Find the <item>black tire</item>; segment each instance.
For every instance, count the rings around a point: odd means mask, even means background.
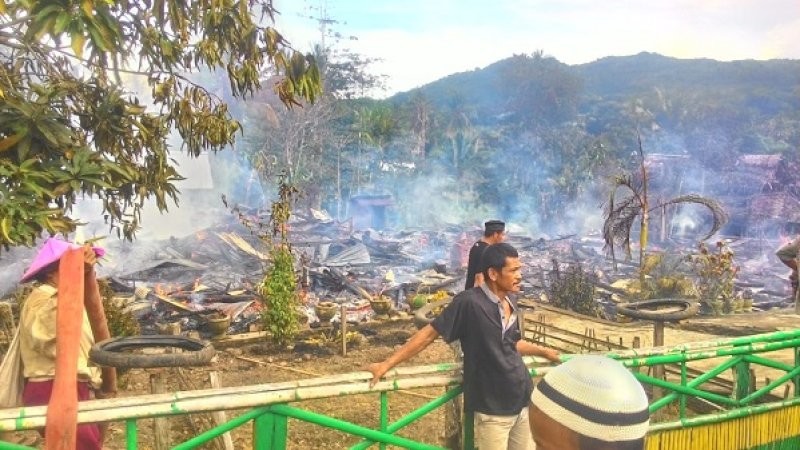
[[[434,302],[429,303],[416,310],[413,317],[414,323],[418,329],[420,329],[431,323],[434,317],[429,317],[435,309],[448,304],[451,302],[452,298],[448,298]]]
[[[210,343],[181,336],[153,335],[112,338],[95,344],[90,351],[89,359],[97,365],[121,368],[144,368],[201,366],[207,365],[215,354],[215,350]],[[152,347],[170,347],[184,349],[182,353],[148,354],[136,354],[124,353],[125,350]]]
[[[682,299],[670,298],[664,299],[656,299],[637,302],[621,303],[617,305],[617,313],[633,318],[654,321],[673,322],[683,320],[693,316],[697,314],[699,307],[697,302]],[[658,307],[676,307],[681,308],[677,311],[669,311],[671,312],[658,311]]]

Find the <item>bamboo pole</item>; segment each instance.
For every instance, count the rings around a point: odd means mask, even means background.
[[[440,364],[436,365],[397,368],[388,373],[385,381],[380,382],[374,389],[368,389],[369,372],[360,372],[281,383],[174,393],[125,399],[94,400],[80,403],[79,416],[82,423],[88,422],[120,419],[114,414],[131,414],[135,417],[151,417],[155,415],[239,408],[261,405],[269,402],[288,401],[298,398],[322,398],[328,393],[360,393],[413,388],[441,386],[459,382],[461,377],[452,373],[461,366],[455,364]],[[771,351],[800,346],[800,339],[791,339],[780,342],[770,341],[799,335],[800,329],[792,332],[781,332],[752,337],[750,341],[755,343],[731,349],[722,348],[705,351],[686,349],[686,354],[658,353],[652,356],[638,355],[634,351],[609,354],[619,359],[628,367],[640,367],[661,363],[677,363],[726,356],[734,356]],[[22,410],[18,408],[0,411],[0,430],[11,430],[40,427],[44,425],[42,417],[46,407],[33,407]],[[702,348],[723,343],[722,341],[682,346],[677,349],[695,347]],[[538,367],[531,371],[537,375],[546,372],[548,367]],[[176,412],[164,407],[161,403],[175,403]],[[744,341],[738,338],[724,341],[741,345]],[[407,379],[403,377],[422,373],[422,377]],[[219,409],[211,406],[202,407],[203,402],[209,405],[220,404]],[[240,403],[230,403],[231,398],[242,399]],[[633,354],[628,359],[624,359],[625,353]],[[531,358],[525,358],[527,363],[533,362]],[[448,374],[435,376],[429,374]]]
[[[690,417],[675,421],[657,423],[650,426],[649,432],[652,433],[683,428],[700,426],[708,424],[713,424],[750,416],[793,406],[800,406],[800,398],[794,398],[789,400],[756,405],[736,409],[717,413],[706,414],[701,416]]]
[[[124,399],[95,400],[81,403],[78,413],[79,423],[152,417],[158,416],[255,407],[267,404],[328,397],[415,388],[454,385],[460,382],[460,376],[453,371],[460,366],[456,364],[441,364],[418,367],[408,367],[397,369],[371,390],[367,384],[372,375],[366,371],[308,380],[252,386],[192,391]],[[743,340],[739,338],[725,341],[739,344],[734,348],[716,348],[705,351],[706,342],[696,346],[700,350],[687,350],[685,354],[656,354],[652,356],[635,356],[621,360],[627,367],[642,367],[655,364],[675,363],[728,356],[736,356],[702,377],[713,377],[716,371],[728,369],[748,355],[800,346],[800,337],[782,341],[778,339],[798,335],[800,331],[796,330],[792,332],[772,333]],[[45,422],[46,407],[21,408],[0,411],[0,430],[16,430],[42,427]],[[660,386],[693,396],[693,389],[704,380],[695,378],[681,390],[680,386],[659,380]],[[538,375],[545,374],[550,367],[534,367],[530,373]],[[665,396],[661,401],[668,402],[670,396]],[[721,341],[715,341],[712,345],[719,345]],[[749,340],[750,345],[742,345]],[[407,375],[423,373],[419,376]]]
[[[295,389],[335,385],[344,383],[367,382],[373,378],[370,372],[362,371],[275,383],[193,391],[184,391],[167,394],[87,401],[80,404],[80,412],[86,412],[103,409],[111,405],[115,407],[143,406],[181,400],[196,399],[200,400],[216,396],[261,395],[265,393]],[[384,379],[391,380],[398,377],[426,375],[457,372],[461,369],[461,365],[453,363],[442,363],[433,365],[402,367],[396,368],[388,372]],[[12,420],[19,417],[19,409],[5,409],[0,411],[0,420],[8,419]],[[526,357],[528,365],[533,362],[533,358]],[[546,360],[537,358],[535,362],[546,362]],[[32,407],[25,410],[32,411],[40,407]],[[381,389],[375,388],[376,393]]]
[[[119,420],[123,418],[147,418],[172,415],[249,408],[266,405],[296,401],[387,391],[456,385],[462,380],[459,375],[438,375],[406,379],[383,381],[370,388],[368,381],[356,383],[345,383],[338,385],[288,389],[277,391],[242,393],[234,395],[216,393],[218,395],[180,399],[182,393],[178,392],[159,403],[146,402],[142,404],[119,406],[115,403],[116,399],[102,400],[95,400],[85,403],[100,403],[103,407],[86,411],[81,408],[78,412],[79,423]],[[16,417],[0,419],[0,431],[38,428],[44,425],[44,415],[48,409],[43,407],[16,408]],[[136,397],[143,400],[149,396]]]

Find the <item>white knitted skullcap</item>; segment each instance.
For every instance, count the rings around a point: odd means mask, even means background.
[[[649,423],[648,399],[640,383],[621,363],[603,356],[595,355],[582,355],[574,358],[550,370],[535,387],[531,397],[533,405],[555,421],[580,434],[607,442],[628,441],[640,439],[646,434]]]

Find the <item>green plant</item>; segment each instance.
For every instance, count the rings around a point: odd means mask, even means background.
[[[289,343],[295,336],[299,328],[298,319],[295,313],[297,302],[296,280],[293,257],[288,245],[274,245],[270,252],[273,264],[265,276],[259,288],[259,292],[262,297],[266,307],[262,312],[262,317],[265,327],[268,331],[273,342],[283,346]]]
[[[734,296],[734,283],[738,267],[734,265],[734,252],[730,250],[724,242],[720,241],[716,243],[716,252],[712,251],[703,243],[699,243],[699,253],[690,257],[699,299],[701,303],[718,314],[720,310],[719,302],[722,302],[723,310],[732,311],[732,303]]]
[[[300,193],[297,188],[288,182],[285,175],[281,175],[278,180],[278,199],[272,203],[270,217],[267,224],[262,223],[258,219],[248,216],[236,205],[230,206],[223,194],[222,201],[246,228],[250,233],[259,238],[268,249],[272,264],[266,271],[265,275],[257,289],[264,307],[261,313],[261,318],[270,339],[277,345],[285,346],[293,340],[299,329],[300,316],[296,313],[299,302],[299,294],[297,288],[297,277],[294,267],[294,257],[288,237],[288,223],[293,205]],[[270,231],[266,233],[262,232],[265,228]]]
[[[141,334],[140,326],[138,322],[131,312],[126,309],[124,304],[114,298],[114,291],[112,290],[108,281],[104,279],[98,279],[98,284],[109,330],[112,337],[133,336]]]
[[[262,240],[268,245],[272,264],[258,288],[266,308],[262,311],[262,319],[272,341],[278,345],[285,346],[293,340],[299,329],[298,318],[296,312],[299,302],[297,288],[297,278],[294,268],[294,259],[288,237],[287,225],[291,214],[291,208],[299,192],[295,187],[287,183],[285,177],[280,177],[278,199],[272,203],[271,213],[269,223],[271,234],[261,236]],[[276,235],[280,240],[275,242]]]
[[[154,2],[120,1],[11,0],[0,2],[0,136],[0,246],[31,245],[44,234],[69,233],[80,225],[71,208],[83,196],[100,198],[106,221],[131,240],[140,226],[141,210],[150,199],[161,212],[179,198],[175,182],[182,179],[168,151],[167,139],[173,132],[181,136],[181,148],[192,157],[230,147],[242,127],[229,110],[228,103],[254,95],[263,85],[271,87],[286,106],[299,105],[303,99],[312,102],[321,94],[321,78],[313,55],[296,52],[271,24],[276,11],[271,0],[192,2],[168,0]],[[141,95],[128,91],[138,84]],[[266,73],[277,76],[265,84]],[[145,92],[150,99],[140,101]]]
[[[693,298],[697,296],[696,288],[691,277],[691,267],[687,265],[685,256],[679,254],[656,253],[646,255],[644,263],[641,270],[645,276],[641,289],[641,299],[676,298]]]
[[[553,260],[553,270],[551,274],[551,281],[547,291],[550,302],[557,307],[574,311],[583,314],[594,316],[598,315],[599,310],[594,295],[596,278],[592,273],[586,272],[580,264],[572,265],[562,272],[557,260]]]

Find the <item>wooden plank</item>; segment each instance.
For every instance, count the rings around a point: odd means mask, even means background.
[[[211,387],[215,389],[222,387],[219,372],[217,371],[212,371],[208,373]],[[226,413],[223,411],[216,411],[211,413],[213,419],[217,426],[221,425],[227,422]],[[225,450],[234,450],[234,444],[230,432],[227,432],[222,435],[222,440]]]
[[[158,417],[153,419],[154,433],[154,450],[168,450],[171,446],[171,441],[168,421],[169,419],[165,417]],[[150,386],[151,394],[161,394],[166,393],[166,388],[163,369],[150,374]]]
[[[266,331],[260,331],[256,332],[252,332],[229,335],[229,334],[222,338],[213,341],[213,346],[217,349],[221,349],[233,347],[237,347],[255,343],[263,342],[267,338],[268,334]]]
[[[340,317],[340,321],[341,327],[340,329],[342,337],[342,356],[347,356],[347,305],[341,305]]]

